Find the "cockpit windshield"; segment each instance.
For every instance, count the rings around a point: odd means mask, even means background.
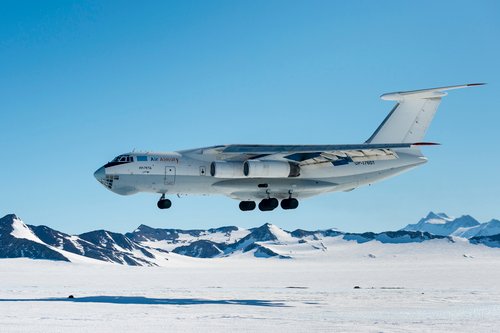
[[[129,162],[133,162],[133,157],[129,155],[120,155],[118,156],[111,161],[114,162],[123,162],[121,163]]]

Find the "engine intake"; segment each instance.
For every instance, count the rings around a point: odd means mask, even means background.
[[[211,163],[210,168],[210,172],[211,176],[218,178],[244,178],[243,171],[243,164],[240,162],[238,162],[216,161]]]
[[[300,165],[291,162],[277,161],[269,161],[251,160],[247,160],[243,165],[243,174],[248,177],[253,178],[269,178],[292,177],[298,177],[300,174]]]

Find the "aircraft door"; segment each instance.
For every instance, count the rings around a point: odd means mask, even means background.
[[[175,184],[176,170],[177,169],[173,166],[166,166],[165,169],[165,176],[164,181],[165,185],[171,185]]]

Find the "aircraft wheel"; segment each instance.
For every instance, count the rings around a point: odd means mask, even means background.
[[[272,206],[272,210],[273,210],[278,207],[279,203],[279,201],[275,198],[270,198],[269,200],[268,198],[271,208]]]
[[[172,204],[171,200],[167,199],[160,199],[157,204],[158,208],[161,209],[167,209],[171,207],[172,205]]]
[[[253,201],[241,201],[239,205],[240,210],[245,211],[250,211],[255,209],[256,207],[256,203]]]
[[[271,211],[275,209],[279,204],[278,200],[275,198],[271,198],[267,199],[263,199],[259,204],[259,209],[262,211]]]
[[[285,199],[281,201],[281,205],[282,209],[286,210],[295,209],[298,207],[299,203],[297,199],[293,198],[288,198],[290,199]]]

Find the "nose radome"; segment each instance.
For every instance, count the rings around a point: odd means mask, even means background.
[[[97,180],[101,182],[105,177],[105,168],[103,167],[101,167],[94,172],[94,176]]]

